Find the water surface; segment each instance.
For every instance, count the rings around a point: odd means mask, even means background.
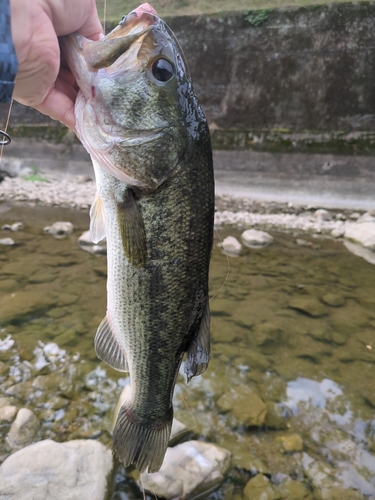
[[[367,498],[375,498],[374,384],[375,348],[375,266],[349,253],[341,242],[304,235],[273,232],[275,244],[259,250],[245,249],[239,258],[228,260],[217,245],[228,234],[240,237],[237,229],[220,229],[214,245],[210,283],[212,318],[212,358],[207,372],[187,385],[181,372],[175,391],[175,415],[191,429],[191,436],[223,446],[232,452],[231,468],[224,483],[209,499],[239,499],[246,482],[257,472],[265,473],[277,486],[287,475],[306,486],[306,495],[297,498],[335,498],[329,492],[336,491],[340,498]],[[1,237],[11,236],[17,245],[0,247],[0,397],[9,396],[13,405],[30,407],[42,421],[39,439],[50,438],[60,441],[77,438],[98,439],[110,446],[114,406],[121,391],[129,380],[97,360],[93,347],[94,334],[105,313],[106,257],[93,256],[78,247],[77,238],[88,226],[88,214],[63,209],[14,207],[0,214],[0,226],[20,220],[25,223],[25,230],[15,233],[1,232]],[[113,500],[143,498],[137,486],[120,468],[115,480]],[[75,225],[75,233],[60,240],[43,234],[43,227],[57,220],[69,220]],[[0,427],[0,462],[11,453],[5,439],[9,425]]]

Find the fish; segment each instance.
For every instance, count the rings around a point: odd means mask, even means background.
[[[97,192],[90,213],[91,238],[96,243],[107,237],[107,312],[96,333],[94,343],[97,356],[114,369],[130,373],[131,395],[120,408],[113,434],[113,453],[126,466],[133,465],[140,471],[157,472],[161,467],[168,444],[173,418],[173,392],[184,356],[184,371],[188,381],[206,370],[210,357],[209,266],[213,242],[214,204],[214,179],[211,144],[208,124],[193,89],[185,57],[173,32],[149,4],[143,4],[123,18],[114,30],[97,41],[91,41],[76,33],[63,37],[60,42],[63,55],[80,88],[75,104],[76,134],[91,156],[95,173]]]

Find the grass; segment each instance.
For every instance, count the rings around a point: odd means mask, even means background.
[[[244,0],[150,0],[151,5],[157,10],[159,16],[164,17],[176,15],[195,15],[210,14],[222,12],[258,10],[262,10],[285,7],[308,7],[331,3],[341,3],[346,0]],[[132,0],[97,0],[97,5],[100,17],[103,21],[104,2],[106,1],[106,19],[110,21],[116,21],[143,2],[142,0],[136,1]]]

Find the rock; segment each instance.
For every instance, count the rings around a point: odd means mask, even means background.
[[[354,212],[348,217],[352,220],[356,220],[360,218],[361,214],[358,212]]]
[[[363,214],[357,219],[357,223],[370,222],[375,222],[375,217],[374,212],[367,212]]]
[[[243,494],[245,500],[277,500],[282,498],[281,494],[272,484],[267,477],[261,474],[258,474],[248,482],[245,487]]]
[[[257,325],[254,329],[255,334],[258,346],[263,346],[261,347],[270,346],[274,346],[280,343],[282,336],[283,331],[279,326],[270,322],[266,322]]]
[[[282,481],[278,488],[282,494],[282,498],[290,500],[302,500],[309,495],[309,491],[305,485],[302,482],[289,478]]]
[[[343,237],[345,233],[345,229],[344,226],[334,228],[331,232],[331,236],[334,238],[339,238]]]
[[[375,221],[359,222],[349,225],[345,228],[344,238],[360,244],[367,249],[375,252]]]
[[[0,409],[0,424],[12,423],[17,413],[17,407],[13,406],[5,406],[1,408]]]
[[[261,248],[270,244],[273,242],[273,237],[266,232],[253,229],[249,229],[242,233],[241,238],[245,246],[255,249],[257,248]]]
[[[7,439],[8,442],[11,447],[14,448],[27,445],[32,441],[35,436],[40,425],[39,420],[31,410],[25,408],[21,408],[18,412],[17,416],[10,429]]]
[[[338,220],[340,221],[344,221],[348,218],[344,215],[346,214],[341,213],[337,213],[335,217],[337,221]]]
[[[223,241],[221,245],[224,253],[229,256],[234,257],[238,256],[240,254],[242,246],[240,242],[234,237],[230,236],[227,236]]]
[[[283,429],[287,428],[288,421],[284,414],[284,410],[281,405],[271,401],[267,401],[266,404],[266,412],[267,410],[265,421],[265,426],[269,428],[276,429]],[[258,471],[261,472],[263,471]]]
[[[300,296],[302,297],[297,297],[291,300],[288,306],[291,308],[296,309],[305,313],[313,317],[318,317],[323,316],[327,314],[327,310],[315,297],[307,296]]]
[[[8,395],[14,396],[20,398],[25,398],[30,394],[30,390],[32,390],[32,382],[30,381],[24,381],[9,387],[5,390]]]
[[[313,217],[315,219],[318,221],[327,221],[332,219],[332,216],[327,210],[323,209],[319,209],[314,212]]]
[[[322,496],[323,500],[364,500],[369,498],[371,500],[375,497],[374,496],[368,497],[367,495],[365,497],[361,492],[346,488],[338,486],[333,486],[332,488],[323,491],[323,495]]]
[[[56,239],[59,239],[64,237],[72,233],[74,228],[73,224],[69,222],[63,221],[58,221],[54,223],[53,222],[52,226],[48,226],[44,227],[43,231],[45,234],[49,234],[53,235]]]
[[[0,397],[0,409],[6,406],[8,406],[12,405],[13,398],[5,397]]]
[[[84,250],[92,254],[97,255],[106,255],[107,252],[106,241],[105,239],[100,242],[100,245],[95,243],[91,240],[90,231],[85,231],[85,232],[81,234],[77,241],[82,250]]]
[[[38,291],[16,291],[16,292],[3,296],[0,302],[0,322],[10,322],[14,320],[33,313],[40,312],[56,304],[56,298],[49,294]]]
[[[365,248],[359,244],[354,243],[350,241],[345,241],[343,242],[348,251],[349,251],[355,255],[362,258],[368,262],[372,264],[375,264],[375,253],[371,250]]]
[[[266,406],[257,393],[248,387],[246,386],[235,386],[232,390],[224,394],[218,399],[216,403],[219,408],[224,411],[231,411],[236,421],[236,425],[256,426],[260,426],[265,423],[266,413]]]
[[[11,246],[15,244],[14,240],[13,239],[8,237],[9,238],[1,238],[0,241],[0,245],[2,245]]]
[[[303,449],[303,442],[302,437],[298,434],[291,434],[284,436],[280,436],[275,439],[276,442],[280,443],[285,452],[293,452],[302,451]]]
[[[322,301],[326,304],[332,307],[337,307],[344,306],[345,304],[345,297],[342,296],[338,294],[332,293],[327,293],[322,297]]]
[[[256,456],[247,451],[245,452],[237,452],[232,458],[232,463],[235,467],[243,469],[252,473],[253,474],[259,473],[264,474],[268,474],[270,473],[269,469],[263,461]]]
[[[163,464],[159,472],[152,474],[142,473],[141,478],[144,489],[151,492],[158,497],[177,500],[182,500],[188,497],[193,497],[201,495],[205,492],[210,490],[223,481],[225,474],[229,468],[230,464],[230,452],[213,444],[196,441],[188,441],[172,448],[168,448],[164,460]]]
[[[90,440],[80,441],[71,441],[60,444],[50,440],[46,440],[34,444],[18,451],[6,459],[0,467],[0,500],[89,500],[103,500],[107,498],[109,482],[113,467],[112,452],[99,442]]]

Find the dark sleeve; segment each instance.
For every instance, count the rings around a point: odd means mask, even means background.
[[[15,76],[16,76],[18,68],[18,63],[11,35],[11,24],[9,0],[0,0],[0,103],[6,103],[11,101],[14,85]],[[25,0],[29,2],[33,0]]]

